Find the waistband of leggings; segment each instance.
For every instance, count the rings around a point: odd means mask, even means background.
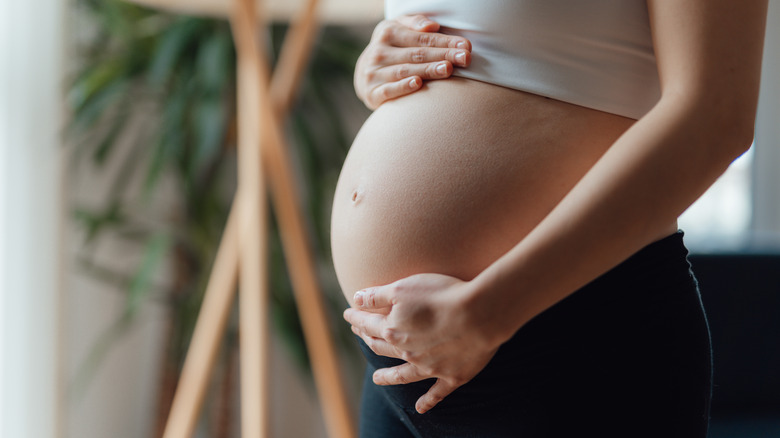
[[[631,274],[638,270],[645,272],[654,268],[665,268],[672,276],[675,273],[681,277],[690,277],[690,264],[687,258],[689,253],[684,243],[684,232],[681,230],[678,231],[645,246],[615,267],[611,272],[620,273]]]
[[[559,309],[582,305],[589,306],[616,299],[642,299],[641,295],[633,291],[627,293],[625,285],[635,283],[643,277],[663,277],[674,282],[691,280],[690,265],[687,258],[688,251],[683,242],[684,231],[679,231],[647,245],[615,267],[585,286],[581,290],[565,299],[555,307]],[[404,363],[403,360],[376,355],[359,337],[355,336],[363,353],[372,367],[377,368],[394,366]],[[655,288],[652,293],[659,293]]]
[[[684,236],[683,230],[677,230],[677,231],[661,239],[649,244],[627,259],[628,261],[634,258],[639,258],[658,253],[666,255],[666,256],[675,254],[683,257],[687,256],[688,251],[683,242]]]
[[[691,290],[689,286],[695,282],[688,259],[688,251],[683,242],[684,231],[679,231],[645,246],[616,266],[584,286],[561,302],[564,307],[577,306],[597,306],[605,304],[640,302],[644,299],[660,299],[677,295],[681,291]]]

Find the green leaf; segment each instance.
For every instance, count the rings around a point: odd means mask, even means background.
[[[199,49],[196,64],[196,70],[198,75],[199,83],[206,92],[221,90],[229,83],[233,81],[234,70],[233,66],[234,60],[234,51],[232,39],[227,29],[221,27],[214,30],[212,36],[203,41]]]
[[[91,67],[86,68],[76,79],[70,88],[66,99],[70,107],[77,111],[85,105],[90,98],[94,97],[97,91],[105,88],[106,84],[111,83],[116,77],[122,73],[122,62],[115,59],[111,59]]]
[[[171,245],[171,239],[166,233],[157,233],[147,242],[141,264],[131,280],[129,287],[126,304],[124,311],[124,315],[130,319],[134,318],[144,298],[148,295],[153,278],[163,259],[166,256]]]
[[[93,162],[99,166],[105,165],[106,160],[114,149],[118,135],[122,132],[126,125],[127,117],[120,117],[119,119],[114,121],[100,141],[97,142],[97,146],[92,156]]]
[[[165,127],[158,133],[159,137],[152,143],[148,151],[151,155],[150,162],[144,181],[141,195],[147,200],[151,195],[164,169],[177,169],[176,164],[183,162],[184,136],[186,132],[185,113],[188,104],[185,93],[175,92],[170,95],[163,110],[161,126]]]
[[[125,96],[129,84],[124,74],[122,62],[109,61],[105,64],[86,71],[84,75],[77,80],[71,88],[68,94],[67,100],[74,113],[72,131],[91,129],[101,117],[105,116],[109,109],[117,103]]]
[[[222,142],[225,134],[227,120],[223,102],[218,99],[204,97],[194,110],[196,137],[196,148],[193,159],[193,165],[195,169],[200,170],[204,168],[208,163],[219,151],[222,146]]]
[[[199,21],[191,18],[182,18],[175,21],[173,25],[163,34],[152,55],[151,61],[148,67],[147,77],[150,85],[154,87],[161,87],[172,79],[178,63],[191,47],[193,38],[195,37],[200,29]]]
[[[76,221],[81,222],[87,233],[83,244],[88,245],[95,241],[100,232],[105,228],[113,226],[117,226],[125,223],[126,219],[122,210],[122,206],[117,200],[113,200],[103,211],[97,213],[83,208],[75,208],[73,211],[73,216]]]

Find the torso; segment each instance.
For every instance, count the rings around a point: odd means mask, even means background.
[[[429,82],[420,91],[382,105],[369,118],[355,140],[343,168],[335,193],[332,220],[332,248],[335,268],[345,296],[350,300],[355,291],[370,286],[386,284],[416,273],[429,272],[448,274],[468,281],[521,240],[551,210],[619,136],[654,105],[659,96],[659,84],[646,1],[642,0],[493,0],[386,0],[386,17],[420,12],[442,24],[441,32],[463,35],[472,41],[472,63],[467,69],[456,69],[454,78]],[[668,235],[676,230],[674,222],[667,227]]]
[[[334,265],[344,294],[350,304],[353,292],[366,287],[387,284],[416,273],[431,272],[447,274],[466,280],[471,279],[517,243],[551,210],[619,136],[634,123],[633,119],[478,81],[454,77],[446,80],[427,82],[420,91],[384,104],[368,119],[355,139],[341,173],[334,197],[331,236]],[[676,224],[669,224],[669,234],[676,229]]]

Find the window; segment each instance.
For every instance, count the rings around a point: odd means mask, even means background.
[[[751,149],[733,162],[729,168],[698,201],[682,214],[679,220],[679,227],[686,233],[685,238],[687,246],[693,251],[706,252],[731,249],[742,246],[748,241],[751,230],[752,210],[752,172],[755,147]]]

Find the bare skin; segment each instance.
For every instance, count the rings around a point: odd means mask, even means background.
[[[342,198],[353,184],[360,184],[360,166],[371,166],[371,158],[352,159],[371,149],[364,144],[391,139],[356,140],[357,150],[349,155],[334,203],[334,260],[346,293],[359,288],[343,316],[377,354],[405,359],[406,364],[374,373],[376,384],[402,384],[434,377],[438,380],[416,404],[417,411],[424,413],[473,377],[488,363],[500,345],[534,317],[643,247],[673,231],[676,217],[700,196],[751,143],[757,100],[767,1],[692,0],[687,2],[648,1],[662,90],[661,100],[646,116],[632,124],[610,116],[594,131],[582,128],[579,146],[567,145],[566,135],[523,118],[533,113],[514,114],[527,128],[501,146],[489,141],[468,143],[472,152],[516,151],[516,165],[533,174],[507,171],[503,175],[520,194],[509,190],[472,209],[473,199],[453,208],[432,202],[436,215],[420,217],[413,205],[384,205],[373,218],[358,210],[371,210],[367,189],[360,205],[343,205]],[[453,129],[449,123],[458,111],[440,116],[441,107],[425,106],[405,125],[395,125],[405,101],[425,101],[425,92],[439,99],[435,85],[449,83],[441,94],[464,93],[450,80],[430,83],[428,88],[382,105],[366,125],[392,126],[407,140],[417,138],[417,147],[436,149],[437,139],[448,134],[438,123]],[[458,241],[455,230],[488,236],[507,218],[521,221],[512,243],[491,261],[485,262],[499,246],[480,249],[479,240],[453,243],[465,252],[485,255],[469,268],[451,273],[452,250],[445,253],[442,269],[429,262],[428,243],[449,243],[442,235]],[[372,282],[349,269],[363,259],[349,259],[339,222],[361,214],[361,220],[350,223],[358,234],[372,232],[373,241],[354,242],[367,259],[362,268],[385,271],[386,282]],[[409,241],[421,241],[423,256],[403,246],[403,236],[388,234],[385,221],[409,219],[403,214],[415,214],[425,232],[403,231]],[[397,165],[408,156],[413,176],[433,172],[429,163],[414,167],[424,156],[395,142],[398,154],[385,150]],[[410,177],[397,167],[398,179],[386,179],[385,200],[402,201],[415,192],[403,190]],[[559,131],[576,131],[593,110],[576,109],[560,120]],[[537,111],[557,111],[559,103],[528,96],[518,97]],[[494,132],[485,124],[496,123],[495,112],[463,128],[467,142],[471,131]],[[466,189],[488,177],[487,166],[476,170],[462,187]],[[425,241],[434,221],[445,230],[431,242]],[[543,195],[530,201],[525,185],[536,183]],[[418,258],[419,265],[404,266],[400,254]],[[516,210],[508,213],[493,205],[507,200]],[[561,150],[556,158],[545,158],[545,147]],[[461,110],[480,104],[477,98],[461,106]],[[463,229],[449,228],[451,222],[468,223]],[[388,240],[389,251],[371,246]],[[429,127],[416,130],[408,125],[416,121]],[[399,254],[392,253],[393,242],[402,242]],[[374,164],[387,162],[388,157],[374,157]],[[615,135],[611,140],[603,138],[605,130]],[[569,153],[583,153],[579,158],[567,158]],[[441,181],[432,176],[417,182]],[[492,209],[491,213],[481,217],[482,208]],[[563,170],[553,166],[563,159]],[[555,140],[544,146],[546,135]],[[364,157],[380,152],[379,146]]]
[[[375,29],[370,43],[359,58],[356,65],[354,86],[358,97],[371,109],[377,109],[383,102],[415,92],[420,89],[424,80],[444,79],[450,77],[455,67],[467,67],[471,61],[471,44],[466,38],[438,33],[440,25],[421,15],[399,17],[397,20],[384,20]]]
[[[442,81],[427,82],[422,89],[406,97],[389,101],[380,106],[365,123],[355,140],[344,164],[334,198],[332,225],[332,249],[336,271],[347,299],[351,301],[354,292],[369,286],[387,284],[414,274],[433,272],[471,280],[508,251],[540,222],[621,134],[633,124],[634,120],[502,87],[457,77]],[[677,228],[672,219],[663,233],[672,233]]]

